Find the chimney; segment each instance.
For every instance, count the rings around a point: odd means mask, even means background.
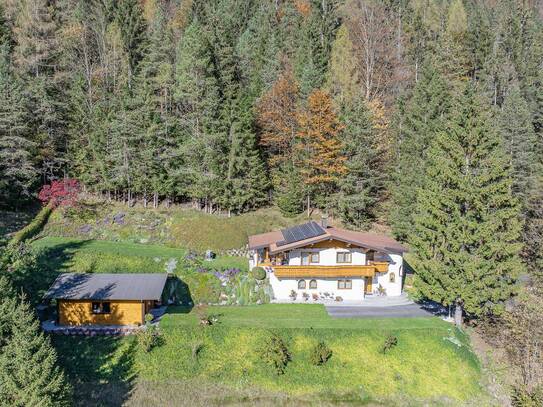
[[[325,230],[328,226],[328,214],[322,214],[321,217],[321,225]]]

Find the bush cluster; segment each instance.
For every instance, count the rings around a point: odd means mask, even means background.
[[[398,342],[397,336],[389,335],[385,340],[381,348],[381,353],[385,354],[390,350],[396,346],[397,346]]]
[[[255,267],[251,270],[251,274],[254,279],[260,281],[264,280],[266,277],[266,271],[261,267]]]
[[[266,340],[264,344],[261,356],[264,361],[273,368],[276,374],[280,375],[284,374],[287,365],[291,360],[291,354],[282,338],[276,334],[271,334]]]
[[[310,358],[312,364],[318,366],[325,364],[331,357],[333,352],[327,345],[324,341],[320,341],[313,347],[311,351]]]

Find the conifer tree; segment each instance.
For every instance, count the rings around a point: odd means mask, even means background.
[[[275,188],[275,192],[274,199],[279,209],[284,216],[292,217],[300,214],[303,210],[303,204],[306,193],[303,180],[298,170],[293,164],[292,162],[286,162],[277,170],[277,184]]]
[[[366,227],[377,215],[377,204],[382,198],[385,188],[385,178],[386,172],[384,166],[383,149],[374,127],[372,116],[361,97],[357,101],[353,101],[353,104],[345,106],[339,118],[345,125],[342,135],[343,154],[346,158],[345,164],[346,172],[339,180],[338,210],[341,219],[348,226],[358,229]]]
[[[249,100],[245,98],[240,100],[237,117],[231,128],[231,139],[226,182],[224,192],[227,201],[226,208],[238,213],[260,206],[267,199],[268,180],[264,164],[257,147],[255,130],[253,126],[254,121],[249,104]]]
[[[48,338],[40,331],[39,324],[29,304],[24,299],[18,299],[16,294],[9,284],[5,277],[0,277],[0,404],[5,405],[25,407],[30,406],[69,406],[71,389],[67,383],[63,373],[56,364],[57,360],[57,355]]]
[[[29,138],[29,115],[19,79],[14,76],[9,66],[9,57],[8,44],[0,44],[0,204],[8,204],[13,199],[30,199],[37,172],[32,159],[35,145]]]
[[[537,180],[542,174],[541,142],[537,139],[532,122],[532,116],[525,100],[522,96],[518,87],[512,87],[506,96],[501,110],[499,114],[498,127],[504,142],[504,146],[512,168],[513,182],[513,192],[520,200],[525,208],[529,197],[537,184]]]
[[[424,296],[447,305],[455,305],[455,323],[461,326],[464,311],[471,315],[481,315],[501,312],[503,304],[515,291],[514,282],[521,268],[519,257],[521,224],[519,220],[519,206],[512,194],[512,180],[510,168],[499,136],[492,125],[490,115],[470,86],[455,104],[453,113],[445,129],[438,132],[428,155],[429,162],[426,168],[424,186],[418,190],[414,231],[409,237],[414,253],[413,267],[416,273],[416,285]]]
[[[392,191],[393,205],[391,216],[394,233],[399,239],[406,239],[412,227],[414,209],[416,198],[416,192],[424,178],[428,147],[439,131],[443,130],[446,117],[450,108],[450,95],[445,81],[429,61],[424,67],[421,76],[414,89],[411,98],[407,101],[400,118],[399,133],[396,144],[399,151],[397,167],[394,175],[395,181]]]
[[[132,78],[136,71],[138,63],[141,61],[146,45],[146,27],[141,6],[139,0],[124,0],[116,3],[115,18],[116,22],[119,28],[124,49],[128,56],[128,62],[129,70],[128,81],[130,87]]]

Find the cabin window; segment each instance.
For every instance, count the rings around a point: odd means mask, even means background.
[[[338,289],[352,289],[352,280],[341,279],[339,280],[338,281]]]
[[[391,283],[395,283],[395,281],[396,277],[394,273],[390,273],[389,276],[389,282]]]
[[[92,313],[95,314],[107,314],[111,313],[111,309],[110,302],[92,302]]]
[[[302,265],[306,265],[318,263],[320,262],[319,253],[317,252],[302,252],[301,255],[302,261]]]
[[[338,252],[337,255],[336,259],[337,263],[351,263],[352,261],[352,259],[351,252]]]
[[[306,281],[304,280],[299,280],[298,283],[298,289],[305,289],[306,287]]]
[[[317,289],[317,280],[313,279],[311,280],[310,280],[309,284],[309,288],[312,289]]]

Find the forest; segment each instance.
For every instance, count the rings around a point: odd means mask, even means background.
[[[484,330],[505,335],[502,341],[522,343],[538,356],[542,350],[529,337],[535,326],[541,339],[540,300],[543,278],[543,1],[533,0],[0,0],[0,207],[21,211],[37,201],[39,190],[57,180],[76,180],[86,193],[123,204],[153,208],[182,204],[209,214],[234,216],[265,207],[277,207],[285,217],[321,211],[351,229],[366,230],[380,224],[411,249],[410,263],[417,275],[417,295],[455,307],[460,326],[464,318],[491,322]],[[527,373],[520,388],[532,397],[541,380],[534,363],[517,349],[506,348]],[[504,314],[513,297],[519,300],[514,312]],[[523,329],[510,331],[514,320]],[[13,262],[9,253],[3,265]]]

